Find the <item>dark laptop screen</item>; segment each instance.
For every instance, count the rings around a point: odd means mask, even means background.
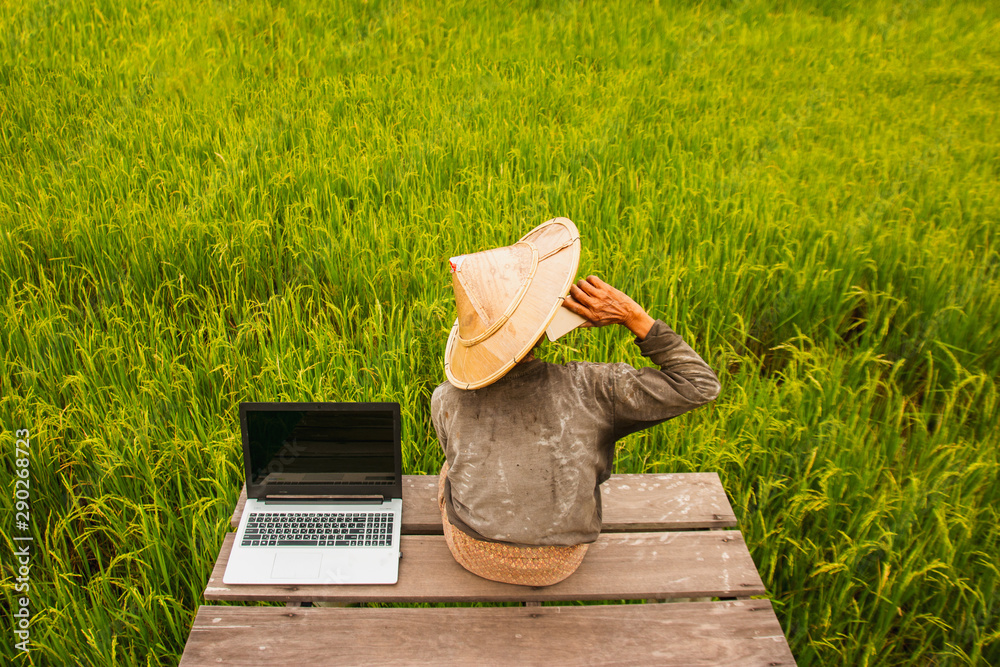
[[[241,412],[249,496],[255,497],[266,495],[341,495],[376,494],[396,497],[390,492],[394,487],[401,489],[399,474],[399,406],[395,403],[346,404],[342,403],[302,404],[277,403],[273,404],[241,404]]]

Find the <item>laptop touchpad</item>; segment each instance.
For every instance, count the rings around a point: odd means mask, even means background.
[[[319,575],[322,558],[322,553],[317,553],[293,552],[279,552],[275,557],[272,572],[272,577],[278,579],[316,579]]]

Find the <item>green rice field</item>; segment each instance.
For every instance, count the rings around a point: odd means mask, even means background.
[[[506,3],[127,0],[0,0],[0,440],[3,619],[0,662],[18,665],[173,665],[179,659],[243,479],[237,405],[248,400],[399,401],[404,417],[404,473],[436,473],[443,459],[429,419],[430,393],[444,379],[442,355],[454,312],[447,258],[509,243],[551,216],[571,217],[584,239],[580,275],[598,274],[675,328],[716,369],[724,388],[714,404],[620,442],[617,472],[718,471],[799,665],[1000,665],[1000,404],[1000,4],[993,2],[579,2],[539,0]],[[543,359],[644,362],[626,331],[581,329],[542,349]],[[25,534],[34,537],[30,582],[30,652],[16,648],[17,550]],[[22,469],[31,483],[27,506],[17,506]],[[29,456],[16,453],[19,428],[29,431]]]

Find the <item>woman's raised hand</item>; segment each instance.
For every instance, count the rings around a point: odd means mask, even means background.
[[[643,308],[627,295],[599,278],[592,275],[571,286],[569,296],[564,300],[564,304],[568,309],[586,319],[587,323],[580,326],[591,326],[598,327],[613,324],[622,324],[640,339],[645,339],[654,321]]]

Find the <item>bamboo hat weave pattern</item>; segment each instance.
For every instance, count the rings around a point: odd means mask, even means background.
[[[458,315],[450,334],[445,351],[445,370],[448,380],[456,387],[469,390],[484,387],[498,380],[529,352],[557,314],[576,275],[580,254],[579,232],[568,218],[555,218],[543,223],[526,234],[514,245],[451,258],[452,280]]]

